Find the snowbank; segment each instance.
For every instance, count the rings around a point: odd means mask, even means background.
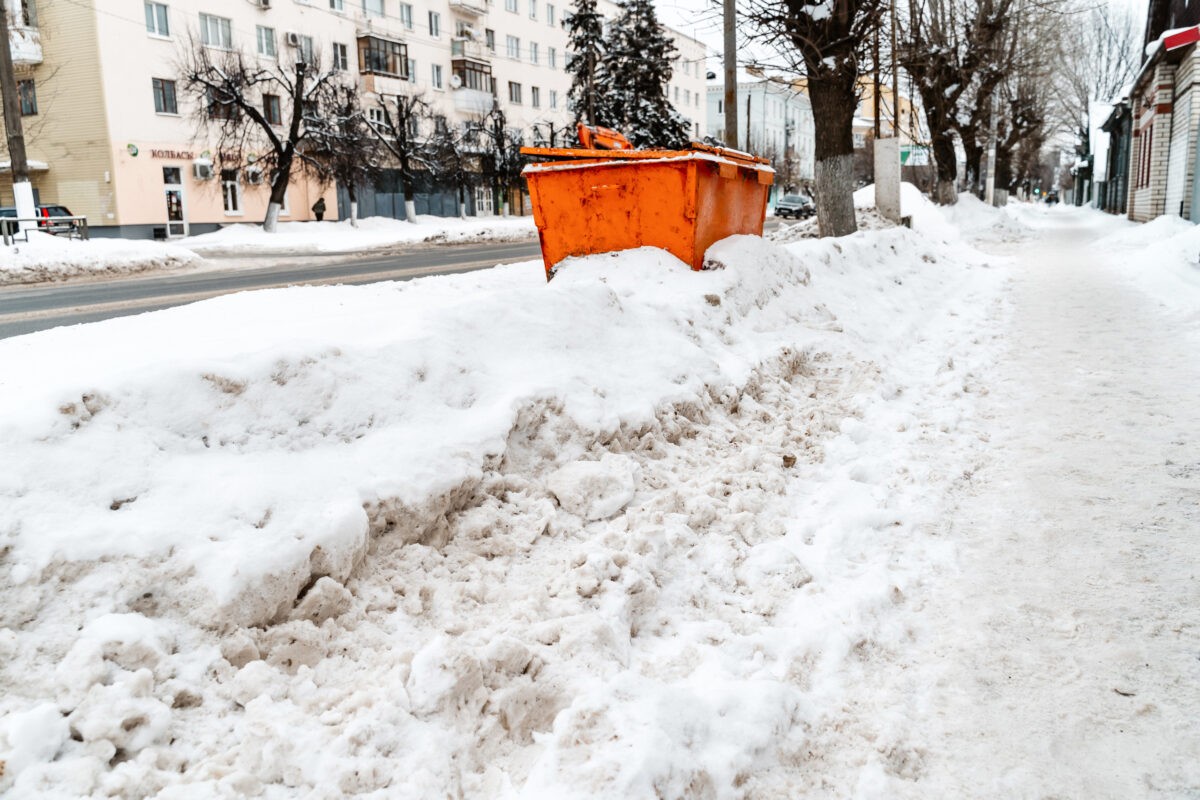
[[[1128,228],[1105,237],[1100,241],[1110,253],[1110,262],[1120,268],[1125,276],[1164,305],[1192,318],[1200,318],[1200,311],[1195,303],[1196,293],[1200,288],[1200,226],[1176,216],[1164,215],[1142,225],[1131,223]],[[1090,217],[1109,216],[1091,210]]]
[[[4,796],[320,796],[541,798],[794,796],[825,737],[863,724],[842,699],[847,670],[874,650],[903,647],[906,633],[887,614],[946,551],[928,531],[943,491],[964,471],[959,451],[983,434],[972,420],[977,369],[1000,347],[986,333],[999,308],[1000,275],[975,252],[903,229],[781,247],[737,236],[709,250],[716,270],[695,274],[665,252],[647,249],[567,261],[547,285],[539,262],[406,283],[247,292],[166,311],[0,340],[0,591],[0,755]],[[863,763],[883,776],[904,750],[892,734],[864,733]]]
[[[199,259],[194,252],[178,245],[164,243],[115,239],[93,239],[84,241],[32,231],[28,234],[29,242],[19,241],[9,246],[0,246],[0,285],[58,280],[79,275],[101,275],[128,274],[152,270],[170,269],[194,264]]]
[[[280,255],[359,252],[382,249],[395,245],[428,242],[512,241],[535,237],[536,231],[532,217],[472,217],[464,219],[418,215],[413,222],[380,217],[371,217],[360,220],[357,228],[348,221],[279,223],[276,233],[268,234],[258,224],[233,225],[216,232],[188,238],[187,244],[190,249],[205,255]]]

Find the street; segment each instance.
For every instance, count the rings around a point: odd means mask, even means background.
[[[297,258],[263,258],[263,267],[165,275],[149,274],[134,278],[28,286],[0,287],[0,339],[64,325],[79,324],[177,306],[233,292],[298,285],[359,284],[465,272],[540,257],[537,241],[465,245],[443,245],[415,248],[405,252],[366,256],[314,257],[310,265]]]

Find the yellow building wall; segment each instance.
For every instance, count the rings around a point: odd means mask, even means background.
[[[114,225],[118,210],[113,185],[113,167],[104,107],[104,92],[98,66],[100,62],[93,0],[73,0],[69,2],[38,3],[38,21],[44,61],[33,67],[18,67],[17,79],[34,79],[39,114],[22,118],[28,159],[48,163],[49,170],[31,173],[31,180],[41,202],[65,204],[73,213],[86,215],[90,225]],[[0,175],[0,205],[13,204],[11,172]],[[6,137],[0,141],[0,151],[8,159]]]

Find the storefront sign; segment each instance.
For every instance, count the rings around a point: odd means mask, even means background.
[[[155,149],[150,151],[150,157],[157,159],[184,160],[192,160],[194,156],[193,152],[185,151],[170,150],[160,149]]]

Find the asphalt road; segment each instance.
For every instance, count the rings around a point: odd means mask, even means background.
[[[239,291],[299,285],[356,284],[467,272],[501,264],[540,258],[537,241],[469,245],[437,245],[382,255],[314,258],[311,264],[296,264],[296,257],[263,258],[261,267],[87,281],[33,286],[0,287],[0,339],[40,330],[153,311]]]

